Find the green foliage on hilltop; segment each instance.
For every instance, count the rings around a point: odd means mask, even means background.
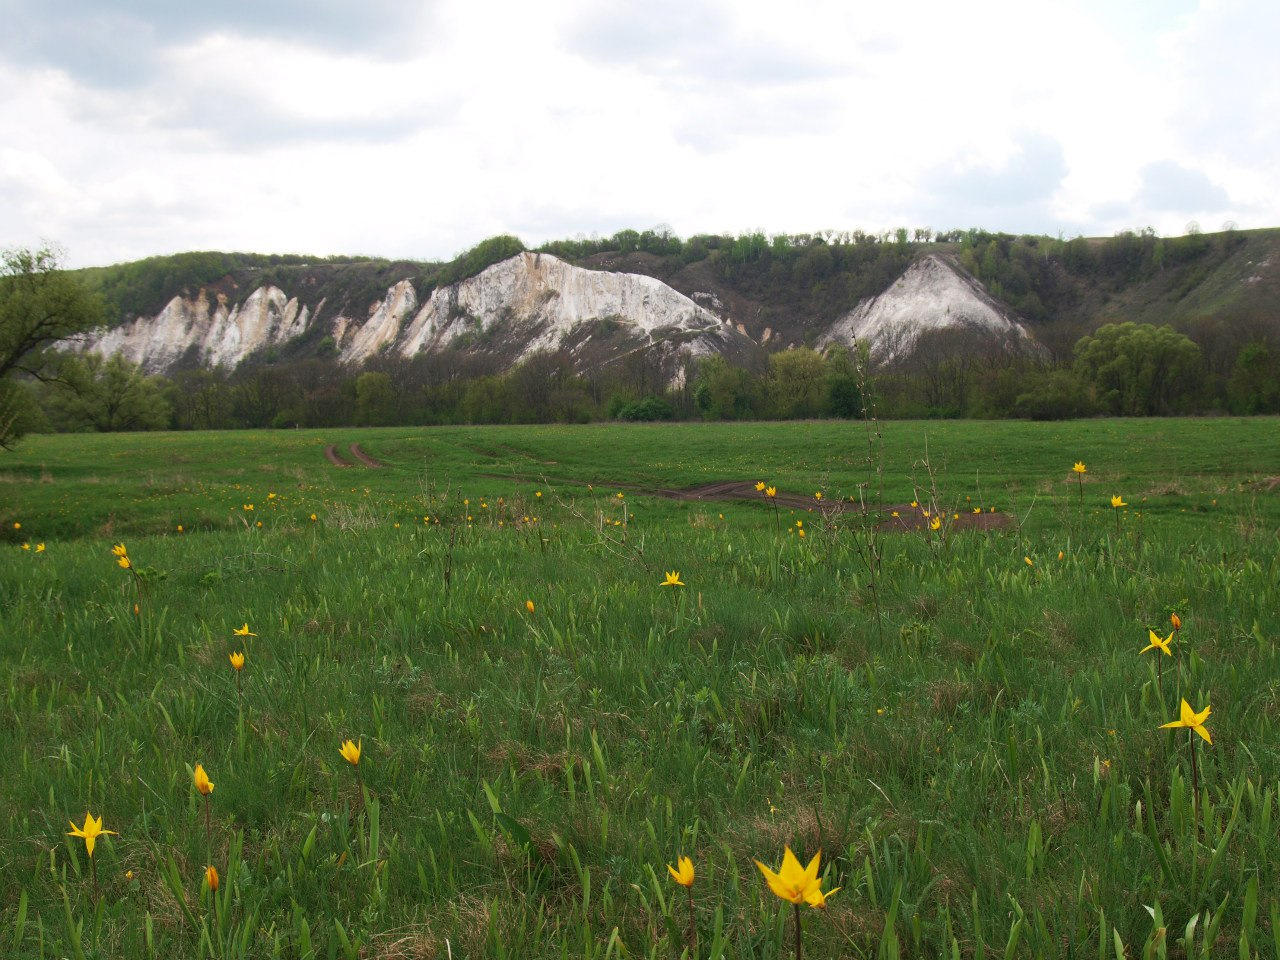
[[[504,234],[485,239],[447,263],[435,266],[422,273],[422,285],[428,290],[456,283],[474,276],[491,266],[524,251],[525,245],[515,236]]]
[[[344,256],[314,257],[299,255],[232,253],[207,251],[153,257],[127,263],[73,271],[89,290],[100,294],[107,304],[110,320],[119,321],[132,317],[155,315],[175,296],[195,297],[202,288],[226,282],[229,292],[271,284],[299,294],[309,286],[315,287],[317,277],[330,281],[318,289],[317,301],[327,295],[352,296],[355,277],[375,278],[375,284],[387,278],[382,270],[393,262],[378,258]],[[379,299],[385,292],[385,284],[376,292]],[[366,282],[369,293],[375,288]]]

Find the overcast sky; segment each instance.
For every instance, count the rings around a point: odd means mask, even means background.
[[[494,233],[511,232],[532,246],[549,239],[667,225],[677,233],[967,227],[1073,236],[1153,227],[1163,235],[1181,235],[1193,219],[1203,228],[1280,226],[1280,5],[1273,0],[988,0],[982,3],[776,0],[548,0],[502,3],[461,0],[229,0],[200,4],[171,0],[0,0],[0,248],[56,241],[76,267],[200,249],[446,259]]]

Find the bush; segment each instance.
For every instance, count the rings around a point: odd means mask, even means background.
[[[674,418],[674,411],[670,405],[665,399],[655,396],[650,396],[637,401],[626,404],[617,411],[617,419],[625,421],[638,422],[668,421]]]
[[[1054,371],[1029,379],[1030,389],[1016,397],[1014,404],[1014,416],[1041,421],[1070,419],[1091,416],[1098,412],[1086,385],[1066,371]]]

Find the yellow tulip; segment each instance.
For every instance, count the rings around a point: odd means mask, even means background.
[[[1166,638],[1162,640],[1154,631],[1149,630],[1149,644],[1140,651],[1140,655],[1154,649],[1161,651],[1167,656],[1172,656],[1170,645],[1173,635],[1172,633]]]
[[[245,662],[245,654],[242,652],[234,652],[228,655],[232,668],[238,672],[243,669]]]
[[[205,877],[206,883],[211,892],[217,892],[219,885],[219,877],[216,869],[213,865],[206,866]]]
[[[202,765],[198,763],[194,769],[193,780],[195,786],[199,793],[207,797],[213,792],[215,784],[210,781]]]
[[[1211,711],[1211,706],[1207,705],[1204,710],[1198,713],[1193,710],[1185,699],[1181,699],[1180,719],[1161,725],[1160,729],[1173,728],[1180,728],[1184,727],[1192,730],[1198,734],[1208,743],[1213,743],[1204,723]]]
[[[834,889],[824,894],[821,890],[821,881],[818,877],[821,851],[815,854],[808,866],[802,868],[792,851],[787,846],[780,871],[775,872],[758,860],[754,861],[764,876],[771,891],[781,899],[796,905],[807,902],[811,907],[823,908],[827,898],[833,895],[839,888]]]
[[[664,582],[659,585],[666,586],[682,586],[686,585],[680,580],[680,575],[678,571],[665,572],[665,577]]]
[[[667,864],[667,869],[676,883],[686,887],[692,887],[695,877],[695,870],[691,858],[679,855],[676,868]]]
[[[358,744],[349,739],[344,742],[340,748],[340,752],[341,756],[354,766],[358,766],[360,761],[362,746],[362,740]]]
[[[92,859],[97,837],[105,834],[118,835],[116,831],[102,829],[103,818],[94,819],[87,810],[83,827],[77,827],[73,822],[69,822],[72,829],[67,835],[84,838],[87,855]]]

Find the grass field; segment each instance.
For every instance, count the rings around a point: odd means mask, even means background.
[[[857,424],[666,425],[33,437],[0,459],[0,714],[9,748],[0,753],[0,957],[792,957],[796,916],[802,916],[805,957],[1272,957],[1280,955],[1280,850],[1275,821],[1280,769],[1280,421],[1254,420],[884,423],[878,440]],[[753,859],[777,868],[787,846],[806,863],[820,849],[822,890],[841,888],[824,910],[797,911],[771,893]],[[719,502],[657,495],[721,481],[763,481],[779,490]],[[1188,700],[1213,742],[1184,729],[1162,730]],[[77,836],[87,811],[104,822],[91,860]],[[335,467],[326,446],[352,461],[351,442],[384,465]],[[688,855],[697,873],[688,892],[665,869]],[[1147,647],[1151,629],[1172,638],[1169,657]],[[192,784],[199,763],[216,786],[206,798]],[[362,747],[357,765],[338,752],[348,738]]]

